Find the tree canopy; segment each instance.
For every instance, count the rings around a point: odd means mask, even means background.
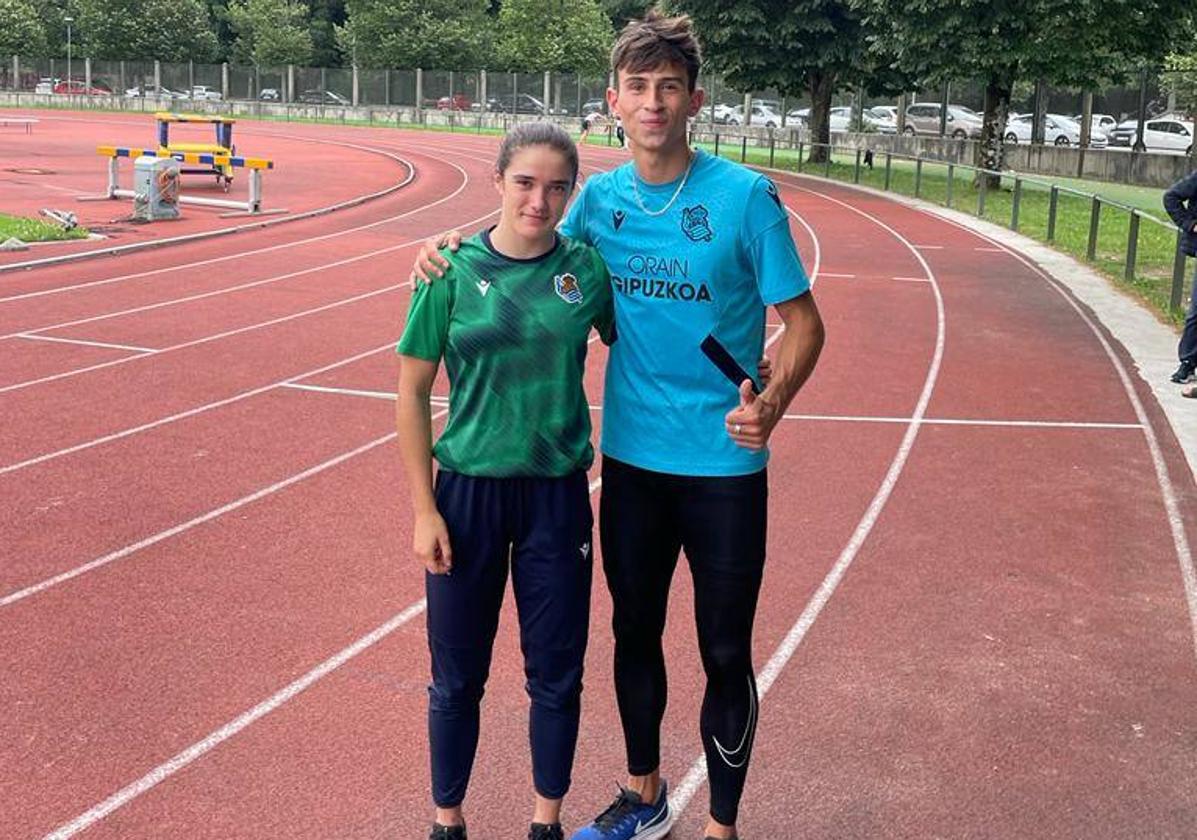
[[[496,46],[498,59],[506,70],[566,72],[592,76],[606,73],[610,49],[614,35],[611,21],[597,0],[573,0],[565,4],[558,0],[504,0],[499,16],[499,33]]]
[[[200,0],[78,0],[75,4],[75,29],[81,48],[80,54],[99,59],[158,59],[171,62],[210,61],[218,57],[219,47],[206,4]]]
[[[307,64],[313,56],[313,41],[308,22],[308,8],[296,0],[232,0],[226,12],[230,30],[234,37],[230,56],[235,62],[266,66],[276,66],[290,64]]]
[[[43,25],[36,8],[30,0],[0,0],[0,55],[11,55],[23,52],[36,54],[40,54],[46,49],[46,40]]]

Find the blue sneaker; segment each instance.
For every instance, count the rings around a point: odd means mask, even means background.
[[[572,834],[571,840],[658,840],[665,837],[670,831],[672,822],[668,804],[666,783],[662,780],[659,795],[654,803],[645,803],[637,793],[621,787],[619,794],[611,805],[605,810],[589,825]]]

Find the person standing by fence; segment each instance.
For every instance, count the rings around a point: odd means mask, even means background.
[[[1197,170],[1168,188],[1164,195],[1163,204],[1168,214],[1182,231],[1181,248],[1189,257],[1197,257]],[[1192,381],[1197,370],[1197,268],[1195,270],[1185,322],[1178,348],[1179,366],[1171,377],[1172,383],[1183,384]],[[1197,396],[1197,389],[1190,388],[1185,390],[1185,396]]]

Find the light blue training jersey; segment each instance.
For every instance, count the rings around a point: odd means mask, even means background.
[[[739,404],[739,383],[745,376],[757,381],[757,363],[763,351],[766,307],[807,293],[811,285],[803,270],[776,187],[768,178],[745,167],[698,151],[683,189],[665,213],[650,217],[636,200],[635,189],[649,212],[664,208],[682,180],[654,186],[639,180],[631,163],[589,178],[563,220],[561,233],[597,247],[612,276],[620,340],[612,346],[606,376],[601,448],[605,454],[643,469],[691,476],[727,476],[754,473],[765,466],[769,454],[738,447],[726,432],[725,415]]]

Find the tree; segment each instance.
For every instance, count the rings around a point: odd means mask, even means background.
[[[656,4],[653,0],[602,0],[602,5],[611,20],[615,32],[620,32],[629,20],[642,18],[649,9]]]
[[[45,32],[36,7],[28,0],[0,0],[0,55],[7,56],[18,54],[40,56],[45,54],[46,48]]]
[[[673,5],[691,15],[701,37],[706,63],[732,86],[743,91],[774,89],[787,98],[809,95],[811,102],[810,128],[815,142],[810,154],[811,161],[826,161],[830,136],[830,110],[833,93],[840,85],[879,93],[896,84],[900,86],[900,78],[879,73],[888,60],[878,51],[870,50],[862,15],[844,0],[678,0]]]
[[[1175,96],[1177,109],[1192,118],[1197,117],[1197,55],[1187,54],[1173,54],[1166,57],[1164,71],[1160,76],[1160,87],[1164,92]]]
[[[347,21],[336,28],[336,39],[341,53],[350,59],[356,53],[357,62],[361,67],[447,69],[465,70],[484,67],[490,55],[490,30],[492,21],[488,16],[488,0],[346,0]]]
[[[206,6],[202,0],[76,0],[76,27],[83,55],[101,59],[158,59],[171,62],[214,60],[220,48]]]
[[[310,31],[313,48],[312,61],[314,65],[324,67],[337,66],[342,63],[342,54],[337,43],[336,27],[344,24],[347,20],[345,0],[306,0],[310,10]]]
[[[1137,63],[1153,63],[1178,40],[1178,32],[1191,30],[1187,23],[1177,24],[1193,17],[1191,5],[1143,0],[1007,0],[1001,3],[984,0],[851,0],[873,26],[872,45],[895,51],[899,67],[917,78],[936,83],[958,78],[977,78],[985,80],[984,128],[977,152],[977,166],[998,171],[1004,164],[1002,138],[1015,81],[1039,79],[1062,86],[1090,87],[1098,80],[1126,81],[1126,69]],[[997,176],[982,179],[986,187],[997,186]]]
[[[499,17],[498,57],[505,69],[521,71],[547,71],[592,76],[605,74],[609,63],[609,53],[614,36],[610,18],[596,0],[572,0],[564,3],[559,0],[504,0]]]
[[[308,27],[308,11],[306,6],[296,0],[231,0],[227,12],[230,29],[234,37],[231,54],[234,61],[261,66],[277,66],[291,64],[307,64],[312,57],[313,47],[311,33]]]

